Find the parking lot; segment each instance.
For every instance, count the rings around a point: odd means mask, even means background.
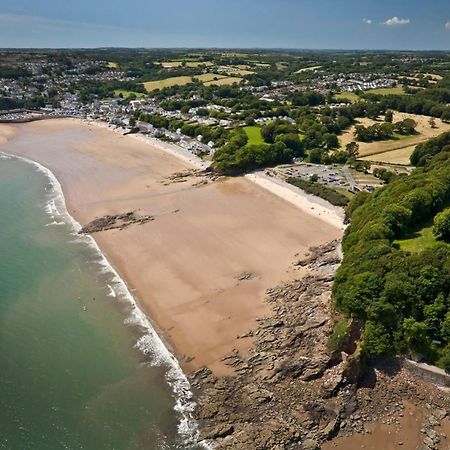
[[[334,165],[328,165],[330,166],[312,164],[306,163],[302,163],[287,167],[278,168],[278,171],[283,175],[289,177],[297,177],[308,180],[314,175],[318,177],[317,181],[333,189],[347,189],[351,187],[343,172],[342,166]]]
[[[322,165],[307,163],[300,163],[295,165],[279,167],[277,169],[278,174],[284,177],[299,177],[309,182],[312,176],[316,176],[318,182],[332,189],[343,189],[355,192],[362,190],[373,191],[375,187],[379,186],[383,183],[370,174],[365,174],[361,172],[357,172],[345,165]]]

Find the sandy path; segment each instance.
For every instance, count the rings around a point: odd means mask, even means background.
[[[218,374],[228,373],[220,359],[234,348],[246,351],[252,343],[251,339],[236,339],[255,325],[257,318],[265,315],[268,310],[263,298],[266,289],[298,275],[291,265],[297,254],[305,254],[308,248],[341,236],[342,232],[338,227],[303,211],[243,178],[226,180],[195,188],[188,182],[167,185],[163,183],[170,174],[190,167],[186,162],[146,143],[73,120],[51,120],[0,128],[0,135],[10,140],[0,145],[0,150],[24,156],[37,161],[52,170],[61,183],[70,212],[82,225],[101,215],[138,210],[143,214],[153,214],[157,220],[144,225],[94,234],[94,238],[118,272],[125,280],[139,303],[181,362],[185,370],[192,370],[207,364]],[[237,278],[244,271],[254,275],[253,279],[240,282]]]

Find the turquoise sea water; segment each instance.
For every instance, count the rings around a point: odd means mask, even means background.
[[[49,178],[34,166],[21,160],[0,158],[0,449],[31,450],[87,449],[92,450],[114,449],[119,450],[188,448],[180,443],[186,436],[179,433],[180,421],[184,432],[192,432],[195,425],[189,422],[188,386],[168,353],[161,349],[159,340],[150,336],[141,315],[128,299],[121,283],[109,269],[89,239],[77,237],[69,220],[61,210],[64,206]],[[153,364],[156,357],[162,365]]]

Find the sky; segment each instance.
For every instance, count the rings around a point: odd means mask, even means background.
[[[82,47],[134,47],[157,48],[180,47],[217,48],[361,49],[412,50],[450,50],[450,0],[192,0],[0,0],[0,48],[13,47],[49,47],[53,48]]]

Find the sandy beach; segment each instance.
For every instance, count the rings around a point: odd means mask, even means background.
[[[280,198],[283,194],[259,185],[243,177],[218,181],[196,186],[197,179],[176,183],[168,183],[168,176],[195,167],[192,162],[151,143],[76,120],[57,119],[17,125],[0,125],[0,151],[23,156],[38,162],[52,171],[61,183],[69,212],[83,225],[99,217],[131,211],[154,216],[154,221],[121,230],[110,230],[93,235],[100,248],[127,284],[137,301],[180,362],[185,372],[207,365],[218,375],[230,373],[220,360],[234,348],[244,352],[253,344],[251,338],[237,339],[255,326],[256,319],[268,313],[268,307],[263,301],[265,290],[300,274],[292,264],[312,247],[342,236],[342,224],[337,216],[307,204],[300,209],[301,197],[291,201]],[[239,280],[243,273],[251,274],[251,279]]]

